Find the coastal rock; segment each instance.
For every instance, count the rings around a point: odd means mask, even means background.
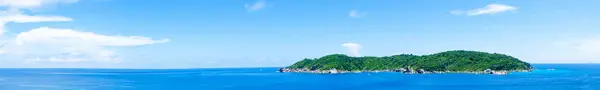
[[[485,74],[492,74],[492,70],[491,69],[487,69],[482,72]]]
[[[428,71],[424,69],[420,69],[408,68],[401,68],[390,70],[363,70],[353,71],[333,69],[325,70],[313,70],[305,68],[281,68],[277,71],[280,72],[287,72],[306,73],[312,73],[331,74],[348,73],[352,73],[371,72],[400,72],[404,74],[434,74],[453,73],[461,73],[480,74],[488,74],[501,75],[505,75],[511,72],[529,72],[532,70],[495,70],[487,69],[483,71]]]
[[[491,75],[492,74],[499,75],[504,75],[508,74],[508,71],[492,71]]]
[[[423,69],[420,69],[418,70],[417,71],[418,74],[424,74],[429,72]]]
[[[339,73],[339,71],[338,70],[334,68],[335,69],[332,69],[328,70],[328,73],[333,74]]]
[[[399,68],[401,69],[397,69],[391,70],[394,72],[406,72],[408,70],[404,68]]]

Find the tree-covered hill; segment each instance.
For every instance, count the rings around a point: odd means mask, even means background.
[[[347,71],[362,71],[385,70],[390,70],[402,68],[422,69],[429,71],[482,71],[487,69],[496,70],[504,70],[508,71],[513,70],[529,70],[533,67],[528,63],[524,62],[514,57],[502,54],[481,52],[475,51],[456,50],[452,51],[448,51],[429,55],[423,55],[421,56],[417,55],[405,54],[381,57],[372,57],[368,56],[364,57],[352,57],[341,54],[334,54],[314,59],[305,59],[294,64],[286,68],[293,69],[324,70],[333,69]]]

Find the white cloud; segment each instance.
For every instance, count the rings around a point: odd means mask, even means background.
[[[363,12],[359,12],[356,10],[351,10],[349,13],[349,17],[353,18],[357,18],[362,17],[366,15],[367,14]]]
[[[20,33],[15,38],[13,43],[9,43],[4,49],[4,53],[22,58],[31,63],[38,62],[120,62],[120,58],[116,53],[116,51],[109,49],[113,47],[136,46],[168,42],[168,39],[154,40],[148,37],[136,36],[115,36],[103,35],[90,32],[85,32],[68,29],[59,29],[43,27]]]
[[[25,23],[38,22],[51,22],[68,21],[72,21],[72,19],[67,17],[57,16],[38,16],[20,15],[13,15],[9,16],[0,16],[0,21],[5,22]]]
[[[67,17],[57,16],[33,16],[18,14],[13,14],[11,15],[0,15],[0,36],[3,35],[6,30],[5,29],[4,25],[11,22],[18,23],[23,23],[40,22],[53,22],[68,21],[72,21],[72,19]]]
[[[0,48],[0,53],[3,57],[3,59],[8,58],[19,60],[24,60],[25,63],[57,63],[80,62],[120,62],[121,59],[114,48],[129,46],[136,46],[168,42],[170,39],[165,39],[155,40],[147,37],[139,36],[114,36],[98,34],[91,32],[86,32],[69,29],[60,29],[44,27],[40,27],[26,32],[17,33],[16,37],[11,37],[7,40],[9,44],[3,44]],[[0,7],[6,7],[6,10],[0,12],[0,36],[5,32],[4,27],[5,23],[24,23],[47,22],[51,22],[72,21],[73,19],[67,17],[59,16],[35,15],[29,15],[25,14],[20,10],[42,8],[51,5],[75,3],[79,0],[0,0]]]
[[[351,56],[361,56],[360,53],[360,48],[361,48],[360,44],[352,43],[346,43],[342,44],[342,46],[347,48],[348,52]]]
[[[496,14],[510,11],[514,11],[518,10],[518,8],[513,6],[500,4],[489,4],[485,6],[487,7],[473,9],[471,10],[464,11],[462,10],[453,10],[449,12],[452,14],[457,15],[461,15],[465,14],[469,16],[473,16],[489,14]]]
[[[75,2],[78,0],[0,0],[0,6],[4,6],[8,8],[8,10],[2,11],[0,11],[0,36],[4,34],[4,32],[6,32],[4,28],[5,24],[13,22],[14,23],[23,23],[44,22],[51,22],[68,21],[72,21],[72,19],[67,17],[60,16],[56,16],[34,15],[29,15],[23,14],[21,10],[19,9],[28,8],[37,8],[42,6],[43,5],[51,4],[55,4],[63,2]]]
[[[68,45],[77,44],[82,44],[100,46],[131,46],[144,45],[158,43],[163,43],[169,41],[168,39],[154,40],[150,38],[146,37],[138,36],[111,36],[101,35],[90,32],[82,32],[69,29],[56,29],[45,27],[34,29],[30,31],[21,33],[16,37],[16,41],[17,45],[20,45],[30,43],[41,43],[64,44]]]
[[[245,4],[245,6],[243,6],[247,9],[245,10],[251,11],[255,11],[260,10],[265,8],[267,4],[266,2],[261,0],[262,1],[258,1],[252,4]]]
[[[58,4],[65,3],[65,4],[78,2],[78,0],[0,0],[0,6],[3,6],[15,9],[28,9],[39,8],[43,6]]]

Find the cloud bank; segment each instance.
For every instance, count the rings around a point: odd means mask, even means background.
[[[114,50],[106,49],[112,47],[137,46],[168,42],[168,39],[155,40],[147,37],[139,36],[113,36],[97,34],[92,32],[85,32],[68,29],[61,29],[42,27],[25,32],[19,33],[14,40],[14,42],[7,45],[4,50],[4,54],[15,56],[23,59],[27,62],[85,62],[89,61],[94,62],[120,62],[120,59]]]
[[[98,34],[91,32],[85,32],[77,31],[70,29],[59,29],[44,27],[34,29],[27,32],[23,32],[17,35],[16,40],[17,45],[32,44],[49,44],[72,45],[78,45],[85,44],[83,45],[106,46],[132,46],[145,45],[159,43],[163,43],[169,41],[168,39],[154,40],[150,38],[141,36],[110,36]]]
[[[347,48],[348,52],[349,55],[352,56],[361,56],[360,52],[360,48],[361,48],[360,44],[352,43],[345,43],[343,44],[342,45],[342,46]]]
[[[109,35],[98,34],[93,32],[87,32],[70,29],[66,29],[45,27],[40,27],[27,31],[18,33],[16,36],[5,39],[6,42],[2,42],[2,47],[0,47],[0,54],[5,59],[9,57],[12,59],[21,60],[25,63],[34,63],[43,62],[61,63],[84,62],[121,62],[121,60],[115,49],[119,47],[137,46],[169,42],[169,39],[154,39],[142,36],[131,36]],[[5,24],[10,23],[25,23],[48,22],[64,22],[73,21],[72,18],[61,16],[39,15],[29,15],[22,13],[22,10],[40,8],[50,5],[67,4],[76,2],[79,0],[0,0],[0,7],[5,7],[8,9],[0,12],[0,36],[5,32]]]

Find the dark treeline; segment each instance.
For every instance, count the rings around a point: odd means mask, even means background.
[[[532,69],[532,66],[528,63],[522,61],[514,57],[502,54],[481,52],[475,51],[456,50],[452,51],[448,51],[429,55],[423,55],[421,56],[417,55],[405,54],[381,57],[373,57],[369,56],[361,57],[352,57],[342,54],[334,54],[314,59],[305,59],[294,64],[286,68],[305,68],[313,70],[324,70],[333,69],[350,71],[375,70],[388,70],[402,68],[407,68],[422,69],[430,71],[482,71],[486,69],[499,70],[527,70]]]

